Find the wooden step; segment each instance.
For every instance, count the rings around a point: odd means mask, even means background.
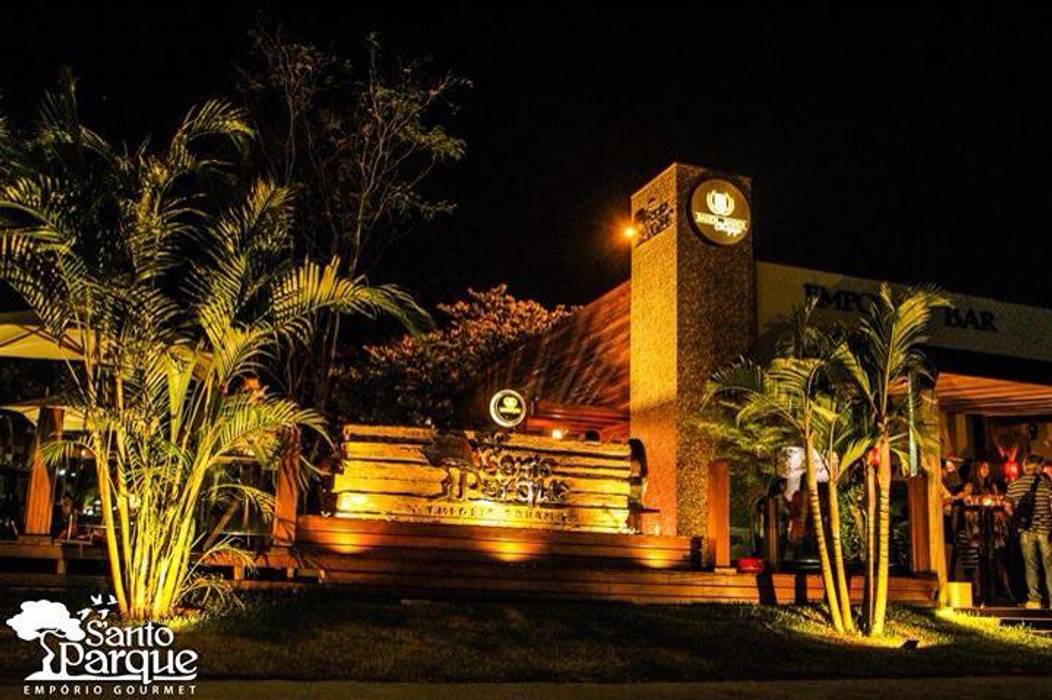
[[[973,614],[986,617],[1011,618],[1035,618],[1039,619],[1052,618],[1052,610],[1046,608],[1034,609],[1028,609],[1022,606],[989,606],[978,608],[970,608],[965,611]]]
[[[431,596],[444,597],[448,594],[501,594],[507,597],[556,597],[564,599],[603,599],[642,602],[738,602],[783,604],[820,601],[824,594],[819,576],[783,574],[765,575],[667,570],[638,570],[558,567],[549,565],[420,561],[411,559],[381,559],[368,556],[343,555],[325,551],[306,551],[301,553],[304,560],[321,572],[321,580],[327,584],[351,585],[398,591],[430,592]],[[892,600],[922,605],[932,605],[936,586],[931,580],[893,577],[890,586]],[[857,576],[851,583],[852,599],[861,601],[862,581]]]
[[[689,537],[676,537],[506,528],[498,527],[449,525],[303,516],[297,520],[297,544],[301,549],[326,550],[343,554],[376,554],[390,549],[399,557],[416,550],[423,557],[439,556],[450,559],[505,561],[544,560],[604,560],[607,566],[621,565],[642,568],[690,568],[698,546]]]
[[[1012,607],[999,606],[995,607],[972,608],[967,611],[978,616],[997,618],[1001,625],[1012,627],[1027,627],[1030,631],[1043,636],[1052,636],[1052,610],[1046,609],[1028,609],[1024,607]]]
[[[432,597],[477,597],[623,600],[660,603],[718,602],[775,603],[813,602],[823,599],[822,579],[815,573],[761,575],[696,571],[696,544],[692,538],[398,522],[304,516],[298,518],[296,556],[307,566],[318,571],[323,582],[393,595]],[[889,591],[893,600],[931,606],[937,585],[932,579],[892,577]],[[851,578],[852,599],[862,600],[862,577]]]

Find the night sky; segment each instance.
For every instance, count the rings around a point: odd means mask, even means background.
[[[1047,306],[1052,269],[1046,209],[1052,200],[1052,91],[1049,22],[1043,17],[830,16],[801,13],[753,16],[725,15],[693,2],[677,13],[545,10],[506,12],[453,6],[424,12],[395,2],[374,3],[390,9],[365,11],[348,4],[301,2],[285,6],[214,2],[146,3],[48,3],[39,9],[5,10],[0,72],[4,112],[26,114],[63,64],[79,74],[87,121],[110,136],[136,142],[149,133],[165,133],[193,102],[232,93],[233,66],[248,50],[247,32],[259,13],[282,22],[295,38],[337,51],[355,52],[366,30],[378,29],[389,48],[410,56],[430,55],[436,63],[474,81],[450,129],[467,140],[468,156],[435,179],[436,192],[459,203],[455,215],[416,229],[373,274],[374,281],[400,281],[430,302],[507,280],[514,293],[552,303],[584,303],[627,278],[629,250],[619,232],[630,194],[675,159],[753,176],[756,252],[762,259],[902,281],[934,281],[954,290]]]

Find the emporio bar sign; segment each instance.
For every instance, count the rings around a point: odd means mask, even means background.
[[[986,354],[1052,362],[1052,310],[1009,303],[969,295],[950,293],[954,308],[940,310],[931,326],[931,346]],[[802,306],[809,297],[815,299],[819,313],[831,317],[859,312],[879,289],[879,281],[764,262],[757,265],[757,315],[761,334],[789,316],[794,306]]]

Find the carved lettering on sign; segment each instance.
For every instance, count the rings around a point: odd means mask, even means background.
[[[556,463],[552,458],[526,453],[512,453],[498,446],[486,445],[478,449],[478,465],[465,463],[443,464],[446,473],[438,499],[453,501],[485,500],[534,506],[563,504],[570,490],[566,481],[553,477],[552,470]]]
[[[342,470],[333,476],[332,488],[334,512],[341,517],[349,517],[494,526],[621,532],[628,530],[630,488],[630,447],[619,444],[580,442],[504,432],[434,431],[411,428],[345,425]]]
[[[668,201],[657,202],[655,198],[651,198],[644,207],[637,212],[636,219],[641,226],[642,232],[636,244],[647,241],[673,224],[673,208]]]

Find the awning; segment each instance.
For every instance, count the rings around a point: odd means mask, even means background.
[[[13,312],[0,314],[0,357],[27,359],[60,360],[71,360],[80,359],[82,352],[82,344],[73,334],[68,333],[60,340],[47,332],[33,312]]]
[[[1052,385],[1048,385],[941,372],[937,378],[936,389],[940,409],[953,412],[1000,416],[1052,415]]]
[[[19,414],[26,418],[35,427],[38,421],[41,407],[48,404],[48,399],[34,399],[0,406],[0,411],[6,411]],[[63,406],[53,406],[63,409],[63,432],[80,432],[84,430],[84,418],[82,413]]]

